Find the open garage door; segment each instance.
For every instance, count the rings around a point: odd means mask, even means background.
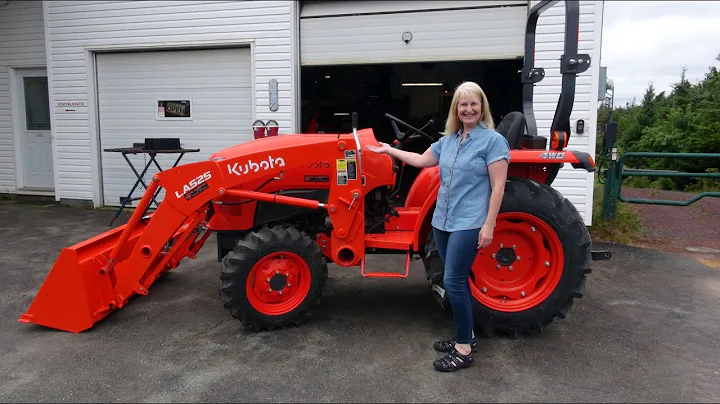
[[[432,61],[485,60],[512,59],[524,55],[524,30],[528,10],[526,1],[459,1],[453,2],[435,1],[306,1],[302,3],[300,28],[301,46],[301,65],[306,66],[348,64],[397,63]]]
[[[132,147],[134,143],[142,143],[147,138],[179,138],[183,148],[200,148],[200,153],[189,153],[183,156],[180,165],[196,161],[207,160],[212,153],[227,147],[252,140],[252,95],[251,54],[249,48],[229,49],[128,52],[97,55],[97,83],[103,192],[105,205],[120,205],[122,200],[129,192],[137,178],[120,153],[102,152],[103,149]],[[127,155],[139,173],[149,160],[148,154]],[[163,169],[171,168],[178,154],[160,154],[155,158]],[[144,178],[147,184],[157,170],[152,164]],[[141,197],[144,190],[141,185],[135,192],[134,197]],[[164,191],[159,194],[158,203],[164,195]]]
[[[303,66],[301,75],[302,111],[302,131],[310,133],[347,133],[352,130],[351,113],[358,112],[358,126],[362,128],[372,128],[377,139],[390,144],[397,138],[389,121],[384,114],[388,113],[429,133],[443,131],[455,87],[465,80],[474,81],[483,87],[489,99],[493,119],[498,123],[509,112],[522,110],[522,84],[518,77],[518,71],[522,69],[522,59],[505,60],[448,62],[399,63],[323,66]],[[407,165],[400,181],[401,195],[405,195],[420,169]],[[405,146],[404,150],[423,153],[431,143],[422,138]]]
[[[389,113],[417,127],[423,127],[432,119],[435,123],[424,128],[429,131],[442,131],[454,88],[463,81],[475,81],[484,88],[489,98],[493,115],[497,123],[507,112],[522,110],[522,88],[518,72],[522,69],[528,2],[515,0],[489,0],[485,1],[302,1],[300,31],[302,113],[301,123],[303,132],[347,132],[351,130],[351,112],[358,112],[359,126],[372,128],[380,141],[391,142],[396,138],[384,114]],[[408,188],[419,170],[409,167],[402,179],[400,188]],[[407,147],[411,151],[423,152],[428,145],[420,142]]]

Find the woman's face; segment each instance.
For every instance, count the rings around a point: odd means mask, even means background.
[[[482,102],[479,96],[473,94],[471,95],[467,94],[460,97],[457,106],[457,111],[460,121],[466,124],[477,124],[481,120],[482,108]]]

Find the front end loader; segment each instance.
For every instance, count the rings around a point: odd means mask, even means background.
[[[430,224],[439,185],[438,167],[423,169],[413,183],[402,206],[392,204],[404,165],[390,157],[365,151],[368,145],[379,145],[372,129],[357,129],[357,114],[353,114],[353,133],[284,135],[257,139],[216,152],[209,160],[183,165],[155,175],[127,223],[88,240],[63,249],[27,311],[18,320],[70,332],[82,332],[129,303],[133,297],[147,295],[155,282],[165,273],[178,267],[184,258],[194,259],[213,232],[217,238],[221,302],[231,315],[247,327],[271,329],[301,322],[304,315],[320,300],[328,274],[328,264],[344,267],[359,267],[363,277],[405,278],[409,273],[411,260],[416,256],[423,260],[427,279],[440,304],[446,305],[442,281],[443,267],[435,250]],[[590,236],[579,212],[551,184],[563,163],[591,172],[596,169],[589,154],[567,149],[576,75],[589,68],[590,56],[577,54],[578,1],[566,1],[565,52],[561,61],[562,89],[549,138],[537,135],[532,106],[532,85],[542,79],[543,70],[534,68],[534,33],[538,15],[556,1],[542,1],[531,10],[528,20],[526,66],[522,71],[524,112],[509,113],[497,127],[512,146],[509,176],[493,243],[478,253],[470,278],[478,331],[485,336],[497,331],[513,335],[547,326],[555,317],[564,317],[575,298],[582,297],[592,258],[610,258],[607,252],[592,253]],[[366,268],[366,255],[380,253],[405,254],[406,262],[403,272],[378,273]],[[394,146],[400,148],[412,141],[438,139],[387,114],[398,138]],[[154,212],[147,213],[153,196],[162,187],[166,196]]]

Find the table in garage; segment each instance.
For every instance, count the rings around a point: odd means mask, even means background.
[[[137,180],[129,192],[127,197],[123,198],[121,206],[119,207],[109,225],[110,227],[124,209],[127,204],[133,201],[142,199],[140,197],[132,198],[133,194],[140,183],[146,190],[148,187],[143,178],[150,166],[153,162],[160,172],[164,171],[154,157],[159,154],[179,154],[179,155],[172,167],[175,168],[185,153],[199,152],[201,150],[197,148],[188,149],[184,148],[160,149],[154,149],[145,147],[141,145],[136,146],[123,148],[112,148],[104,149],[105,152],[112,152],[121,153],[124,158],[136,176]],[[139,173],[127,156],[129,154],[147,154],[150,158],[143,169],[142,173]],[[155,199],[160,191],[158,188],[153,195],[152,202],[157,208],[159,205]]]

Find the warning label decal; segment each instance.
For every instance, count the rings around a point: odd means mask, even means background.
[[[347,162],[347,171],[348,179],[351,180],[356,180],[357,178],[357,173],[356,160],[354,159],[348,159]]]
[[[337,185],[346,185],[348,180],[348,161],[344,159],[336,159],[337,179]]]

